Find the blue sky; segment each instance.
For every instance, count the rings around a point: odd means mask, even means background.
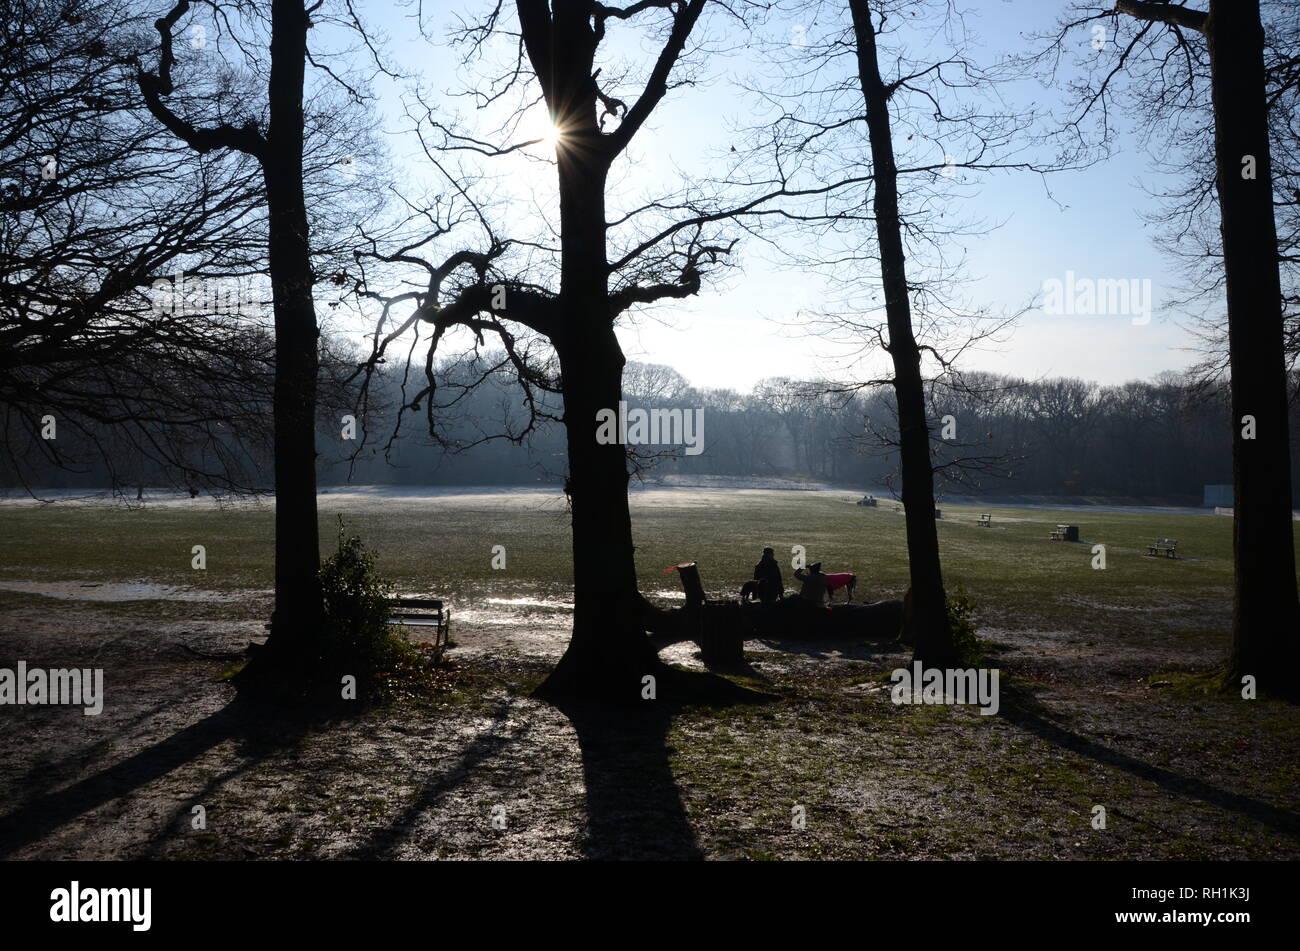
[[[1067,270],[1079,277],[1150,280],[1156,313],[1148,324],[1136,324],[1127,316],[1066,316],[1033,311],[1023,316],[1010,337],[993,348],[967,355],[963,366],[1031,377],[1067,375],[1113,384],[1187,366],[1196,358],[1183,320],[1159,309],[1179,283],[1168,258],[1154,247],[1141,215],[1157,206],[1145,189],[1161,184],[1150,158],[1132,138],[1115,142],[1115,156],[1098,166],[1051,177],[1052,199],[1036,176],[1021,174],[986,179],[960,207],[962,217],[1004,223],[995,232],[964,244],[973,281],[964,293],[977,303],[1016,310],[1052,279],[1064,280]],[[696,385],[747,388],[764,377],[853,374],[832,342],[804,331],[808,313],[815,310],[824,290],[817,277],[783,266],[757,244],[742,247],[743,270],[689,301],[668,301],[619,333],[629,359],[672,365]],[[682,172],[709,169],[714,158],[730,146],[732,130],[752,120],[752,107],[737,82],[766,68],[755,56],[739,53],[709,62],[710,81],[672,96],[639,135],[621,172],[637,188],[674,187]],[[390,56],[433,89],[463,88],[471,79],[459,69],[456,51],[421,40],[405,9],[375,6],[368,17],[390,35]],[[969,3],[986,55],[1026,51],[1020,34],[1050,28],[1064,4],[1029,0],[977,0]],[[491,167],[544,204],[554,188],[547,167],[506,158]],[[439,0],[429,20],[437,32],[460,12],[469,17],[490,7],[480,0]],[[422,174],[410,141],[394,135],[388,143],[404,169],[417,180]],[[398,86],[385,82],[379,86],[387,127],[396,128],[401,111]],[[1061,107],[1059,91],[1021,84],[1043,107]],[[627,52],[644,56],[646,47],[628,45]],[[1076,39],[1082,51],[1090,38],[1083,33]]]

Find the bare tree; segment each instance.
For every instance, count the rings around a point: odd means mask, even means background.
[[[245,683],[279,683],[308,668],[322,618],[316,490],[315,432],[319,360],[313,251],[309,220],[305,158],[309,153],[309,111],[305,106],[306,69],[310,62],[344,87],[355,102],[362,94],[314,57],[308,43],[309,30],[325,18],[324,0],[307,5],[301,0],[272,0],[268,18],[254,5],[238,1],[211,4],[212,19],[192,25],[215,40],[229,30],[228,42],[242,60],[243,71],[224,61],[212,82],[189,92],[174,76],[186,66],[177,59],[174,33],[192,11],[188,0],[179,0],[156,24],[160,45],[156,72],[139,69],[138,82],[147,106],[158,123],[197,153],[230,152],[250,156],[260,169],[266,205],[267,262],[272,290],[275,340],[275,378],[273,398],[276,512],[275,605],[267,647],[244,669]],[[360,29],[349,4],[344,6],[343,19]],[[333,283],[346,284],[348,276],[341,273]]]
[[[432,355],[459,331],[469,331],[476,345],[489,334],[504,348],[534,419],[542,417],[540,394],[553,390],[562,395],[568,469],[565,486],[572,512],[575,603],[574,630],[567,652],[539,692],[549,698],[578,695],[636,701],[648,675],[669,679],[673,672],[658,660],[644,632],[648,605],[638,591],[627,492],[631,454],[620,441],[598,441],[598,411],[616,409],[622,396],[625,359],[615,332],[617,321],[655,301],[694,296],[711,267],[724,262],[734,242],[720,238],[716,227],[738,213],[760,213],[761,197],[734,208],[710,196],[682,195],[654,199],[611,217],[605,203],[611,171],[668,93],[689,78],[690,43],[707,7],[735,20],[737,12],[716,0],[652,0],[621,7],[585,0],[517,0],[517,33],[511,31],[500,3],[484,22],[464,29],[460,38],[476,50],[501,31],[518,39],[520,55],[497,81],[478,92],[484,107],[501,99],[511,88],[524,90],[524,107],[540,99],[554,128],[558,217],[538,240],[499,238],[481,209],[452,175],[465,206],[487,236],[482,251],[462,250],[441,259],[429,255],[431,242],[445,235],[461,213],[449,211],[438,227],[371,256],[375,267],[403,263],[424,269],[424,286],[397,294],[372,292],[385,309],[369,364],[376,365],[404,334],[418,334],[421,321],[431,325],[423,378],[406,407],[425,411],[431,431],[437,433],[436,411],[443,405]],[[599,61],[609,25],[628,27],[648,22],[660,41],[648,67],[604,76]],[[436,122],[427,122],[426,152],[435,165],[451,150],[497,156],[519,152],[530,142],[494,145]],[[409,305],[409,315],[398,317],[396,308]],[[527,429],[507,434],[522,440]]]
[[[950,3],[919,0],[851,0],[845,5],[821,2],[795,4],[791,10],[817,30],[805,32],[785,89],[768,95],[778,109],[775,131],[763,146],[775,167],[856,187],[834,189],[834,199],[792,213],[800,228],[819,237],[818,256],[803,263],[831,273],[830,288],[844,298],[838,310],[829,304],[821,316],[828,335],[849,339],[857,356],[886,353],[890,367],[882,375],[829,387],[842,395],[884,385],[892,390],[892,426],[884,429],[873,420],[871,434],[883,447],[898,449],[911,579],[909,629],[918,659],[942,667],[958,661],[948,621],[934,509],[936,472],[947,478],[993,469],[1004,460],[970,440],[956,452],[933,429],[926,402],[946,392],[975,396],[979,389],[964,383],[957,364],[965,352],[998,338],[1019,314],[991,314],[969,307],[958,295],[961,265],[952,255],[959,238],[977,236],[981,229],[948,213],[973,176],[998,171],[1047,172],[1053,165],[1033,162],[1024,153],[1033,113],[1001,103],[993,92],[1008,73],[997,64],[983,66],[974,61],[963,14]]]
[[[1208,391],[1220,380],[1228,380],[1229,334],[1222,303],[1225,288],[1213,121],[1206,121],[1211,112],[1208,44],[1190,41],[1174,46],[1170,30],[1152,29],[1124,65],[1131,78],[1125,108],[1140,117],[1141,136],[1155,166],[1164,171],[1167,184],[1152,192],[1160,201],[1158,210],[1143,216],[1158,228],[1156,243],[1177,264],[1186,292],[1166,305],[1166,310],[1188,318],[1188,325],[1198,337],[1202,356],[1194,370]],[[1278,237],[1287,369],[1294,369],[1300,349],[1300,118],[1300,22],[1289,0],[1262,0],[1260,7],[1265,36],[1264,59],[1275,217]],[[1177,57],[1158,60],[1151,53],[1177,49]],[[1129,31],[1141,30],[1144,22],[1134,22]]]
[[[1079,88],[1080,109],[1069,128],[1082,136],[1084,119],[1095,115],[1103,132],[1109,131],[1108,104],[1117,76],[1133,74],[1142,98],[1159,101],[1166,113],[1197,109],[1212,116],[1215,167],[1212,192],[1217,199],[1224,294],[1226,299],[1233,438],[1235,571],[1233,641],[1228,680],[1233,683],[1248,674],[1278,693],[1296,691],[1294,670],[1300,648],[1300,619],[1293,534],[1284,313],[1270,123],[1270,84],[1265,62],[1267,44],[1259,0],[1209,0],[1204,10],[1177,3],[1119,0],[1113,9],[1082,7],[1064,22],[1048,49],[1057,56],[1069,31],[1089,25],[1113,30],[1110,58],[1100,78]]]
[[[114,0],[81,0],[62,4],[10,3],[0,31],[0,307],[0,385],[7,477],[23,481],[43,462],[78,469],[103,464],[115,483],[152,461],[184,484],[248,488],[258,479],[255,452],[269,394],[269,337],[258,332],[256,302],[245,299],[265,245],[264,236],[248,223],[260,196],[255,168],[238,158],[203,156],[159,137],[136,86],[131,60],[148,47],[148,25],[134,5]],[[194,298],[205,286],[219,291],[203,301]],[[176,272],[185,272],[185,288],[173,286]]]

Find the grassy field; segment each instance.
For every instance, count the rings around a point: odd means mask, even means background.
[[[1064,626],[1081,633],[1151,627],[1177,629],[1186,637],[1223,641],[1231,588],[1231,519],[1206,516],[1059,512],[1024,509],[947,507],[938,523],[948,585],[966,589],[992,625]],[[644,591],[676,590],[676,581],[661,570],[686,559],[698,561],[709,591],[731,595],[748,576],[763,546],[774,546],[789,575],[790,547],[804,545],[808,561],[859,574],[859,600],[902,596],[907,576],[903,518],[891,502],[874,509],[854,507],[845,496],[828,493],[756,491],[705,493],[649,491],[632,495],[639,578]],[[272,512],[268,506],[216,507],[198,504],[146,508],[6,506],[0,510],[0,580],[90,579],[122,583],[140,580],[221,591],[267,591],[272,585]],[[570,580],[570,542],[567,516],[561,500],[537,495],[505,503],[491,496],[449,497],[418,506],[323,500],[320,548],[328,555],[338,534],[338,516],[378,554],[380,569],[403,590],[438,592],[453,600],[519,596],[565,597]],[[1145,546],[1164,535],[1179,538],[1179,559],[1150,558]],[[1060,521],[1081,525],[1081,544],[1052,542],[1047,534]],[[207,569],[191,568],[191,548],[198,543],[206,546]],[[491,568],[493,545],[506,548],[506,570]],[[1092,544],[1105,545],[1105,570],[1093,569]],[[993,528],[980,528],[975,522],[981,511],[992,511]]]
[[[969,595],[1003,678],[1002,710],[988,718],[967,707],[895,706],[881,685],[908,655],[898,644],[749,641],[744,668],[721,673],[781,698],[762,706],[679,707],[595,716],[548,707],[527,695],[565,646],[570,591],[568,522],[562,499],[537,492],[404,498],[322,495],[322,552],[332,548],[339,516],[378,553],[380,569],[404,591],[440,594],[451,601],[462,685],[439,706],[371,711],[359,719],[292,729],[235,711],[222,664],[173,649],[178,644],[235,648],[257,633],[270,605],[272,512],[265,506],[178,502],[137,508],[0,504],[0,662],[96,658],[118,690],[101,718],[53,708],[26,708],[4,723],[31,739],[0,754],[0,856],[221,857],[1210,858],[1294,858],[1300,855],[1299,716],[1291,705],[1204,690],[1227,648],[1231,609],[1231,519],[1210,516],[945,507],[939,527],[948,586]],[[732,596],[766,544],[789,566],[791,545],[805,546],[808,561],[859,574],[858,600],[899,597],[907,584],[902,518],[891,502],[870,510],[835,492],[648,490],[632,495],[640,584],[650,595],[678,590],[667,566],[695,559],[711,595]],[[197,798],[229,818],[207,834],[194,836],[177,806]],[[144,600],[97,599],[96,590],[141,583],[172,586],[168,595]],[[1148,558],[1145,545],[1163,535],[1179,538],[1179,559]],[[1060,521],[1081,526],[1081,544],[1049,541],[1048,532]],[[665,659],[700,669],[692,644],[665,648]],[[175,589],[233,595],[235,600],[178,600]],[[195,544],[207,547],[207,570],[190,568]],[[488,821],[495,805],[511,816],[504,832]],[[1095,805],[1108,809],[1107,829],[1091,825]],[[492,568],[494,545],[506,548],[506,569]],[[1105,570],[1092,568],[1095,544],[1105,545]],[[796,805],[810,817],[803,829],[791,824]],[[993,512],[991,529],[975,524],[980,511]]]

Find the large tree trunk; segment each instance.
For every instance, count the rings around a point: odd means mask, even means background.
[[[598,133],[593,98],[584,86],[588,76],[580,69],[569,76],[572,92],[555,99],[572,107],[555,115],[554,122],[564,132],[557,151],[561,231],[561,324],[552,340],[560,359],[569,468],[566,490],[571,504],[575,595],[574,631],[565,654],[538,694],[545,697],[586,696],[633,702],[641,698],[642,678],[663,669],[645,633],[642,617],[644,602],[637,588],[627,489],[629,475],[625,447],[618,443],[603,445],[596,443],[596,413],[602,409],[616,410],[622,397],[622,376],[625,360],[614,331],[609,302],[606,251],[605,188],[609,161]]]
[[[621,392],[621,376],[624,360],[612,328],[595,329],[559,348],[564,387],[569,473],[566,488],[571,506],[575,605],[573,635],[562,659],[539,693],[551,699],[565,695],[599,697],[630,703],[640,699],[644,675],[659,675],[662,667],[644,630],[642,598],[637,587],[627,490],[628,474],[624,447],[620,444],[600,445],[594,440],[597,409],[617,407]]]
[[[873,159],[874,209],[899,422],[902,489],[908,547],[911,590],[910,617],[906,619],[913,641],[915,658],[930,666],[947,667],[958,662],[947,617],[934,508],[933,476],[920,354],[913,330],[898,203],[898,175],[894,157],[888,105],[889,94],[881,79],[875,41],[875,30],[867,0],[849,0],[857,43],[857,59]]]
[[[608,169],[623,145],[601,133],[596,106],[607,106],[595,84],[594,55],[603,31],[593,28],[593,4],[577,0],[518,0],[521,29],[559,136],[556,151],[560,208],[561,270],[558,325],[548,334],[560,361],[569,462],[567,489],[572,512],[575,601],[574,631],[565,655],[537,694],[548,699],[597,698],[636,704],[644,697],[644,677],[656,677],[655,690],[702,699],[755,700],[761,697],[721,679],[682,674],[660,661],[645,631],[648,605],[638,592],[627,490],[629,473],[625,446],[617,441],[602,446],[596,440],[598,410],[618,410],[625,360],[614,330],[606,245],[605,192]],[[680,49],[704,2],[693,0],[679,11],[668,50]],[[656,78],[660,96],[667,76]]]
[[[270,122],[263,165],[269,216],[269,267],[273,291],[276,363],[273,404],[275,471],[275,604],[271,631],[264,657],[277,672],[305,667],[310,662],[323,611],[319,579],[319,538],[316,499],[315,415],[318,367],[318,336],[313,297],[313,279],[302,167],[304,130],[303,91],[308,19],[301,0],[274,0],[269,85]]]
[[[1279,692],[1295,692],[1297,649],[1300,628],[1293,535],[1287,396],[1277,238],[1274,213],[1263,51],[1265,39],[1258,0],[1211,0],[1205,29],[1210,57],[1215,125],[1217,182],[1219,190],[1229,332],[1233,426],[1235,583],[1231,677],[1253,674],[1260,685]],[[1254,179],[1243,178],[1243,159],[1253,155],[1257,171]],[[1242,438],[1244,416],[1255,418],[1255,439]]]

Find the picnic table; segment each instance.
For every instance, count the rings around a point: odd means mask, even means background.
[[[977,524],[986,527],[991,527],[991,513],[983,513],[978,516]]]
[[[1058,524],[1055,529],[1049,533],[1050,540],[1074,541],[1079,541],[1079,530],[1077,526],[1062,524]]]

